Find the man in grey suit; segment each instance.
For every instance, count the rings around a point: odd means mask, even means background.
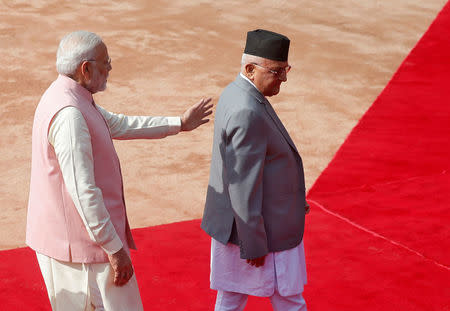
[[[302,296],[303,286],[306,282],[306,273],[303,240],[305,214],[310,210],[305,198],[305,186],[302,160],[294,143],[266,97],[279,94],[281,83],[287,81],[287,74],[291,68],[288,64],[289,38],[270,31],[258,29],[247,33],[246,45],[242,59],[241,71],[235,80],[226,87],[217,104],[209,185],[201,227],[212,237],[211,254],[211,288],[218,290],[215,311],[244,310],[248,295],[270,297],[274,310],[306,310],[306,305]]]

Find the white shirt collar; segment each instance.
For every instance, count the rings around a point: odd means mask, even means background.
[[[259,91],[253,82],[244,75],[241,73],[240,72],[240,76],[246,80],[254,87]]]
[[[267,99],[258,89],[253,82],[244,75],[241,73],[240,72],[240,76],[250,83],[265,99]]]

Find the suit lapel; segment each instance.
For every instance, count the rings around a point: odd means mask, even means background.
[[[269,101],[266,98],[263,103],[266,110],[269,115],[275,124],[286,140],[289,143],[293,150],[295,150],[298,154],[298,152],[294,143],[291,138],[286,129],[277,115]]]
[[[264,106],[266,111],[270,117],[291,147],[297,154],[299,154],[294,143],[288,133],[281,121],[278,117],[276,113],[270,103],[265,97],[265,96],[258,91],[253,85],[243,78],[239,74],[235,81],[236,84],[245,91],[251,94]]]

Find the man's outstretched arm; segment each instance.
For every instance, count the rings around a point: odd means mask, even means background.
[[[181,131],[190,131],[209,121],[208,117],[212,112],[211,98],[203,99],[190,107],[179,117],[147,116],[129,116],[122,114],[118,114],[110,112],[99,106],[97,108],[103,116],[109,127],[112,138],[125,140],[128,139],[160,139],[168,136],[177,134]]]

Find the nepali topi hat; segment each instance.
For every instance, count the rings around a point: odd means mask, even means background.
[[[245,48],[244,53],[260,57],[277,61],[288,61],[288,56],[290,41],[286,36],[273,32],[266,30],[258,29],[253,31],[249,31],[247,34],[246,44]]]

